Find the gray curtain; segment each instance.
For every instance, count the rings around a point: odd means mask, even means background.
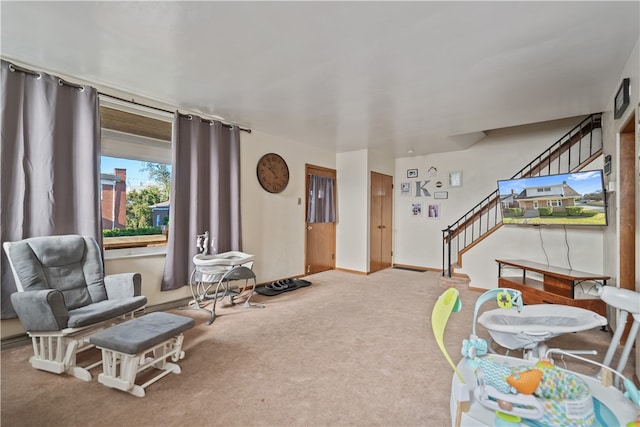
[[[78,234],[97,238],[101,241],[99,178],[100,146],[100,126],[97,91],[89,86],[79,87],[65,83],[57,77],[18,68],[3,60],[1,66],[0,160],[2,165],[0,176],[0,238],[1,242],[21,240],[28,237],[67,234]],[[1,271],[1,315],[2,319],[16,317],[9,297],[16,289],[6,256],[2,250]]]
[[[196,236],[209,230],[211,243],[215,242],[216,252],[241,251],[240,196],[240,146],[239,129],[236,125],[231,127],[215,121],[205,121],[196,116],[186,116],[176,113],[173,129],[172,144],[172,183],[170,199],[169,227],[169,236],[166,260],[161,289],[166,290],[176,289],[189,283],[189,278],[193,267],[192,258],[197,254]]]
[[[315,223],[336,222],[335,212],[334,191],[334,178],[319,176],[311,174],[310,176],[307,221],[309,223]]]

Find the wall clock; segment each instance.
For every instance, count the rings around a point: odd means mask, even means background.
[[[257,177],[259,182],[263,189],[271,193],[280,193],[287,187],[289,180],[289,170],[287,164],[283,158],[277,154],[273,153],[268,153],[261,157],[257,165]]]

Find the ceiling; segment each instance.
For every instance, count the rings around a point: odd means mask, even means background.
[[[38,69],[69,76],[209,117],[214,116],[299,143],[319,145],[340,152],[369,148],[385,150],[395,157],[463,149],[478,141],[488,130],[604,111],[620,81],[622,70],[639,38],[640,2],[274,2],[16,2],[0,1],[2,58]]]

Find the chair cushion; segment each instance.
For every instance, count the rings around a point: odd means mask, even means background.
[[[129,298],[109,300],[105,300],[74,309],[69,311],[69,318],[67,324],[68,327],[73,328],[83,327],[111,319],[131,312],[146,305],[147,299],[144,295]]]
[[[9,257],[16,274],[19,278],[19,285],[23,291],[49,289],[58,289],[63,293],[66,307],[70,310],[107,299],[106,292],[103,280],[103,267],[100,251],[95,239],[74,235],[35,237],[12,243],[7,251]]]
[[[195,322],[192,318],[175,314],[162,312],[156,312],[134,319],[128,321],[96,333],[90,337],[89,341],[98,347],[133,355],[149,349],[193,327]]]

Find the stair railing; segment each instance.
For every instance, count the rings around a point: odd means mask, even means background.
[[[594,130],[602,128],[602,113],[597,113],[587,117],[517,172],[511,179],[515,179],[573,172],[581,169],[599,156],[602,152],[603,143],[602,132],[594,138]],[[499,195],[497,189],[478,203],[456,221],[443,230],[443,246],[442,255],[443,275],[452,276],[453,257],[458,262],[463,252],[469,249],[496,230],[502,225],[502,213]]]

